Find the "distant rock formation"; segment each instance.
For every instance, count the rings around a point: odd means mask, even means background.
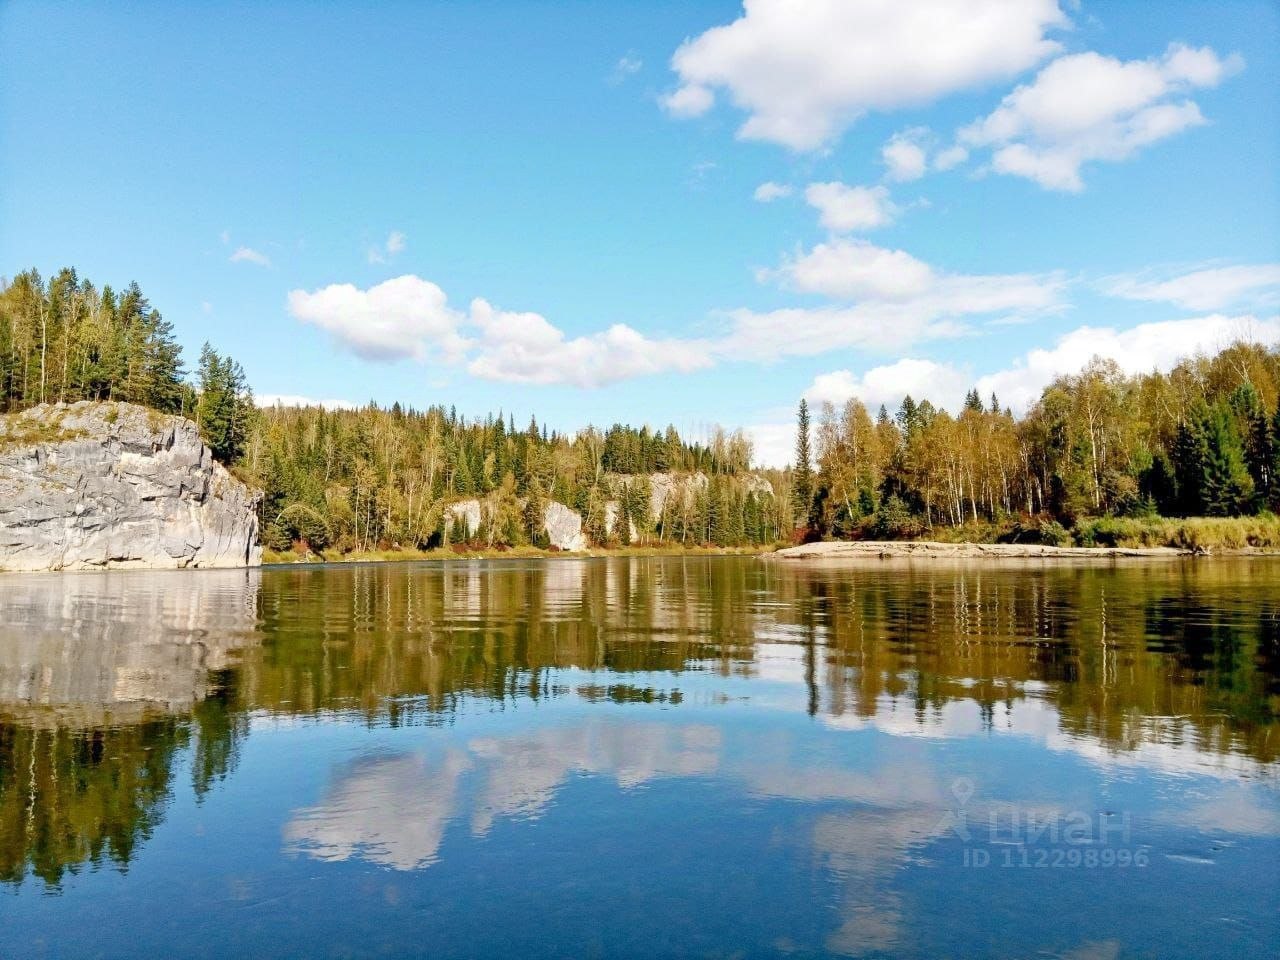
[[[549,501],[544,508],[544,527],[551,545],[561,550],[578,551],[587,549],[589,545],[583,531],[582,518],[579,513],[556,501]]]
[[[0,417],[0,570],[40,571],[118,567],[164,568],[257,566],[262,562],[253,492],[214,460],[192,421],[130,404],[82,401],[72,404],[41,405],[21,413]]]
[[[628,517],[629,543],[639,540],[637,520],[651,528],[661,524],[667,512],[685,508],[700,494],[707,491],[710,481],[706,474],[700,472],[684,474],[654,472],[650,474],[608,474],[604,476],[605,485],[618,497],[635,483],[648,481],[649,486],[649,517]],[[584,531],[584,519],[579,512],[557,501],[549,500],[545,504],[543,526],[550,546],[562,551],[581,551],[589,549],[591,545]],[[444,526],[450,540],[478,537],[496,511],[492,494],[485,498],[471,498],[455,501],[444,508]],[[622,503],[615,498],[604,503],[603,525],[606,536],[621,538]],[[745,493],[773,497],[772,484],[760,474],[741,474],[737,481]],[[522,498],[519,503],[522,510],[525,502]]]
[[[578,512],[556,501],[548,501],[544,508],[543,526],[549,545],[559,550],[568,551],[585,551],[589,545],[583,531],[583,522]],[[444,516],[450,540],[479,536],[483,524],[491,519],[493,511],[492,502],[472,498],[458,501],[445,508]]]

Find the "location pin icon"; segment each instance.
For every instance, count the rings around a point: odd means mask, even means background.
[[[974,793],[974,786],[972,780],[966,777],[962,777],[954,780],[951,786],[951,791],[958,802],[960,806],[965,806]]]

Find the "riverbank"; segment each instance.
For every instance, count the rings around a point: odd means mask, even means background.
[[[746,556],[760,554],[762,547],[734,547],[684,546],[672,545],[595,548],[582,551],[548,550],[530,546],[477,549],[436,548],[429,550],[409,550],[359,551],[343,554],[337,552],[300,554],[293,551],[263,551],[263,563],[273,565],[313,565],[318,564],[438,561],[460,561],[483,559],[579,559],[589,557]]]
[[[1174,559],[1203,554],[1207,552],[1180,547],[1065,547],[1036,544],[992,544],[964,542],[918,541],[828,541],[783,548],[767,556],[788,560],[839,560],[896,559],[963,560],[980,559],[1003,560],[1061,560]],[[1224,548],[1213,552],[1224,555],[1257,555],[1280,556],[1280,551],[1264,548]]]

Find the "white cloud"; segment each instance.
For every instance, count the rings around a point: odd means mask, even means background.
[[[810,183],[805,192],[805,201],[819,211],[822,226],[834,232],[845,232],[875,229],[892,223],[899,211],[890,198],[888,189],[883,186],[868,187],[860,186],[848,186],[839,182]]]
[[[407,237],[403,232],[393,229],[381,246],[371,246],[366,253],[369,264],[381,264],[402,252],[407,246]]]
[[[706,86],[688,85],[680,88],[661,98],[661,103],[665,110],[673,116],[683,118],[695,117],[706,113],[714,103],[714,95]]]
[[[629,52],[617,61],[609,78],[609,82],[614,85],[624,82],[627,78],[636,74],[643,68],[643,61],[633,52]]]
[[[479,298],[471,303],[470,318],[480,334],[478,350],[468,365],[468,372],[484,379],[533,384],[572,384],[583,387],[596,387],[608,382],[673,371],[686,373],[712,365],[708,344],[702,341],[675,339],[652,339],[623,324],[616,324],[602,332],[570,339],[539,314],[500,311]]]
[[[1132,275],[1107,278],[1102,285],[1105,292],[1114,297],[1142,301],[1165,302],[1190,310],[1221,310],[1243,302],[1258,306],[1270,306],[1280,301],[1280,263],[1244,265],[1201,269],[1164,280],[1151,280]]]
[[[1069,25],[1056,0],[883,0],[855,3],[844,0],[745,0],[742,17],[684,42],[671,59],[681,85],[663,101],[668,111],[678,116],[697,116],[712,108],[716,89],[725,90],[734,105],[749,114],[738,137],[773,142],[798,150],[812,150],[828,144],[864,113],[929,103],[948,94],[1017,75],[1055,53],[1060,45],[1044,36],[1047,31]]]
[[[763,275],[781,277],[792,287],[803,292],[819,293],[841,299],[869,299],[900,300],[918,296],[928,291],[936,283],[933,271],[928,265],[902,250],[885,249],[859,239],[838,239],[828,243],[818,245],[808,252],[785,262],[778,270]]]
[[[1179,361],[1198,353],[1214,353],[1240,339],[1271,343],[1280,341],[1280,316],[1259,320],[1252,316],[1229,316],[1216,314],[1204,317],[1142,324],[1123,331],[1105,327],[1081,327],[1062,336],[1053,347],[1030,350],[1013,368],[980,377],[977,386],[984,397],[994,391],[1002,403],[1018,411],[1023,411],[1038,399],[1042,390],[1058,376],[1077,373],[1095,356],[1112,359],[1126,372],[1131,374],[1170,369]]]
[[[1060,274],[966,274],[941,272],[904,251],[881,248],[860,239],[838,238],[783,262],[777,269],[758,271],[760,280],[778,280],[799,292],[820,294],[846,303],[809,308],[793,307],[761,313],[743,309],[730,312],[731,331],[716,348],[716,354],[737,359],[768,360],[788,356],[816,355],[839,349],[854,348],[878,351],[900,350],[924,340],[954,337],[968,333],[970,321],[1005,322],[1061,312],[1067,280]]]
[[[1060,310],[1067,281],[1059,274],[965,274],[940,272],[905,251],[878,247],[864,240],[838,238],[785,261],[776,270],[760,272],[763,279],[776,278],[797,290],[843,300],[911,305],[934,316],[1005,314],[1018,318]]]
[[[1093,52],[1064,56],[1047,65],[1033,80],[1009,93],[994,112],[958,131],[960,142],[972,147],[984,146],[992,148],[991,168],[998,173],[1027,177],[1048,189],[1076,191],[1083,189],[1081,166],[1092,161],[1122,162],[1144,147],[1206,122],[1196,103],[1183,97],[1193,89],[1216,86],[1222,79],[1241,68],[1243,62],[1235,55],[1222,60],[1209,48],[1194,49],[1175,43],[1158,59],[1122,61]]]
[[[259,408],[284,407],[319,407],[329,410],[345,410],[358,409],[360,405],[346,400],[326,398],[320,399],[300,395],[284,394],[261,394],[254,397],[255,403]]]
[[[742,309],[730,312],[731,330],[727,336],[716,344],[716,355],[738,360],[770,361],[792,356],[813,356],[841,349],[861,349],[886,352],[926,340],[960,336],[969,329],[958,317],[943,314],[932,306],[911,301],[903,302],[872,301],[851,306],[830,306],[814,308],[786,308],[765,312]]]
[[[288,294],[288,309],[295,318],[327,331],[355,354],[367,360],[386,361],[408,358],[423,360],[437,353],[447,361],[458,359],[468,343],[458,330],[463,317],[448,306],[446,294],[436,285],[413,275],[405,275],[362,290],[350,284],[334,284],[311,293],[295,289]]]
[[[762,203],[769,203],[779,199],[789,197],[793,192],[791,185],[781,184],[771,181],[767,181],[758,185],[753,194],[753,199]]]
[[[966,148],[957,144],[941,150],[934,156],[933,165],[936,170],[943,171],[949,170],[968,159],[969,154]]]
[[[229,260],[234,263],[245,262],[267,267],[271,267],[271,260],[264,254],[256,250],[246,246],[240,246],[230,255]]]
[[[751,441],[753,453],[753,464],[759,468],[784,467],[793,461],[796,437],[796,427],[793,421],[774,423],[760,423],[749,426],[743,429]]]
[[[882,403],[891,411],[896,410],[905,396],[910,395],[917,401],[927,399],[936,405],[955,410],[963,401],[964,395],[973,384],[971,375],[951,365],[923,359],[903,358],[891,364],[874,367],[859,376],[846,369],[818,375],[803,395],[815,406],[828,402],[838,407],[856,396],[874,413]]]
[[[1136,374],[1157,370],[1167,371],[1180,361],[1199,353],[1214,353],[1240,338],[1266,343],[1280,341],[1280,317],[1259,320],[1251,316],[1214,316],[1145,324],[1121,331],[1111,328],[1080,327],[1062,336],[1053,347],[1033,349],[1006,369],[975,377],[971,371],[953,364],[908,357],[858,373],[845,368],[817,375],[803,394],[815,407],[827,401],[838,407],[852,397],[860,398],[873,413],[883,403],[892,413],[908,393],[917,401],[927,400],[954,413],[962,407],[964,395],[974,387],[985,400],[994,393],[1002,404],[1022,413],[1038,401],[1043,390],[1058,377],[1078,373],[1096,356],[1113,360],[1127,373]],[[788,431],[794,439],[794,426],[787,424],[765,425],[752,429],[769,438],[771,430]],[[782,454],[781,463],[790,458],[778,437],[768,449]]]
[[[559,384],[593,387],[624,379],[666,372],[689,372],[713,365],[713,344],[709,341],[677,338],[653,339],[621,323],[597,333],[570,338],[538,313],[498,310],[482,299],[473,300],[466,314],[449,306],[445,292],[435,284],[408,274],[363,290],[349,284],[336,284],[311,292],[296,289],[288,295],[288,309],[296,319],[328,331],[343,346],[363,359],[384,363],[406,358],[464,365],[472,375],[489,380],[542,385]],[[270,397],[263,401],[311,403],[306,397]]]
[[[887,169],[887,175],[889,179],[900,182],[906,182],[918,179],[924,175],[928,166],[926,147],[927,131],[922,128],[914,128],[896,134],[885,143],[881,151],[882,159]]]

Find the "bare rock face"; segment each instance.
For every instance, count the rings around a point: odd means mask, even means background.
[[[447,525],[450,538],[459,539],[465,534],[470,537],[475,537],[479,535],[483,519],[482,506],[479,500],[474,498],[457,502],[448,506],[445,511]]]
[[[698,472],[690,474],[653,473],[649,475],[650,489],[650,521],[656,521],[661,518],[669,503],[682,505],[706,490],[710,481],[705,474]],[[763,476],[753,473],[739,475],[743,490],[757,496],[773,496],[774,492],[771,483]]]
[[[556,501],[547,501],[544,512],[544,528],[551,545],[561,550],[572,551],[582,551],[588,548],[587,540],[582,531],[582,518],[576,511]]]
[[[84,402],[41,406],[0,419],[0,570],[32,571],[118,567],[161,568],[258,566],[261,561],[254,493],[214,461],[192,421],[129,404]]]

